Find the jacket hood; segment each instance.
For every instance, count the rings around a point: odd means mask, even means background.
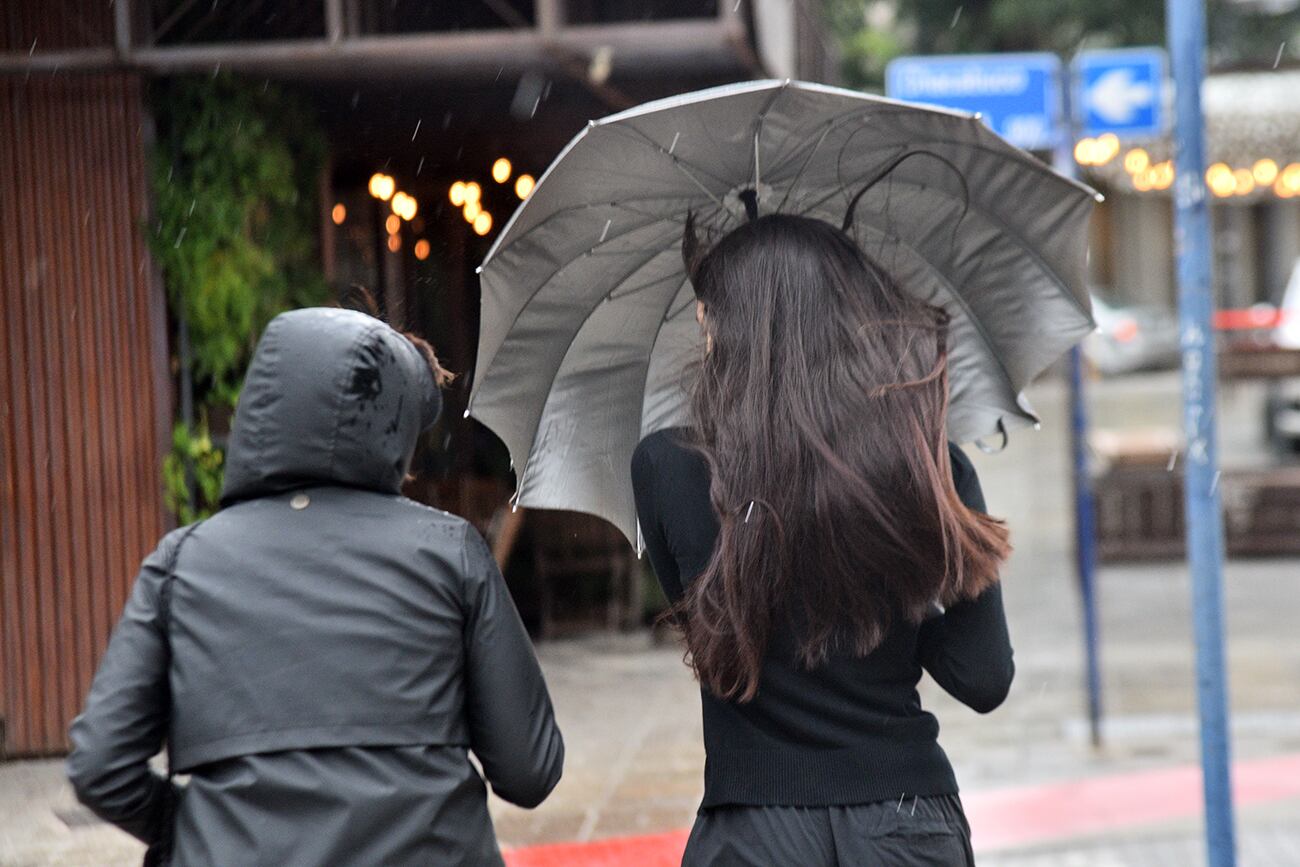
[[[311,484],[333,484],[397,493],[406,476],[419,434],[436,421],[442,400],[425,359],[410,341],[381,321],[361,313],[333,308],[309,308],[283,313],[270,322],[259,341],[241,393],[226,454],[222,506]]]

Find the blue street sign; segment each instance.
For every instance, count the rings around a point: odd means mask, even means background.
[[[1050,149],[1057,145],[1065,131],[1060,59],[1052,53],[1026,53],[1022,54],[926,56],[901,57],[891,61],[886,68],[886,94],[893,98],[936,105],[980,114],[989,127],[1015,145],[1027,149]]]
[[[1154,137],[1164,133],[1167,122],[1164,109],[1163,98],[1167,62],[1165,52],[1158,48],[1129,49],[1080,52],[1073,61],[1075,110],[1080,133],[1088,137],[1112,132],[1122,138]]]

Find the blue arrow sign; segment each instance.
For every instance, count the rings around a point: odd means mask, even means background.
[[[1117,50],[1081,52],[1073,62],[1077,119],[1080,133],[1089,137],[1111,132],[1123,138],[1153,137],[1163,134],[1167,123],[1163,103],[1163,92],[1166,79],[1166,55],[1159,47]]]
[[[902,57],[891,61],[886,68],[886,93],[892,98],[925,103],[977,113],[994,130],[1016,146],[1028,149],[1050,149],[1058,143],[1065,130],[1061,81],[1061,63],[1056,55],[1048,53],[924,56]]]

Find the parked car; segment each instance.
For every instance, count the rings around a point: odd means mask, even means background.
[[[1300,378],[1287,378],[1270,381],[1266,398],[1265,423],[1268,439],[1274,446],[1287,451],[1300,451]],[[1271,336],[1272,346],[1280,350],[1300,351],[1300,259],[1297,259],[1285,289]]]
[[[1178,321],[1174,312],[1161,307],[1144,305],[1116,306],[1094,292],[1092,297],[1093,317],[1097,324],[1097,330],[1085,339],[1083,346],[1085,355],[1097,370],[1104,375],[1114,375],[1143,370],[1164,369],[1178,366],[1180,353]]]

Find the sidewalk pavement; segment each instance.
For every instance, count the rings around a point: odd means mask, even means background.
[[[1188,576],[1182,563],[1107,567],[1098,576],[1106,721],[1103,749],[1093,749],[1087,736],[1079,615],[1071,560],[1069,458],[1064,446],[1068,419],[1062,389],[1048,384],[1031,395],[1044,419],[1044,431],[1017,434],[1005,455],[974,455],[992,512],[1009,519],[1016,549],[1003,580],[1019,673],[1006,705],[982,717],[952,702],[929,680],[922,682],[922,699],[941,719],[943,745],[953,761],[970,809],[981,867],[1195,867],[1204,863],[1194,766],[1199,762]],[[703,758],[698,693],[676,647],[638,635],[596,635],[542,645],[540,654],[569,750],[564,778],[549,801],[531,813],[492,800],[493,820],[513,867],[655,866],[683,841],[701,795]],[[1300,644],[1294,619],[1300,610],[1300,560],[1230,562],[1225,577],[1235,761],[1249,770],[1255,794],[1237,811],[1241,867],[1300,867],[1300,797],[1293,792],[1300,752]],[[110,867],[139,864],[139,846],[74,806],[56,761],[0,764],[0,867]],[[1171,377],[1147,377],[1098,388],[1092,404],[1098,424],[1126,427],[1177,423],[1177,381]],[[1257,395],[1238,387],[1224,394],[1224,456],[1257,448]],[[1025,806],[1057,793],[1055,812],[1048,816]],[[1102,817],[1091,824],[1064,822],[1074,812]],[[549,850],[539,846],[595,842],[594,846]],[[620,855],[626,843],[658,844]],[[1008,805],[1009,792],[1023,799]]]

